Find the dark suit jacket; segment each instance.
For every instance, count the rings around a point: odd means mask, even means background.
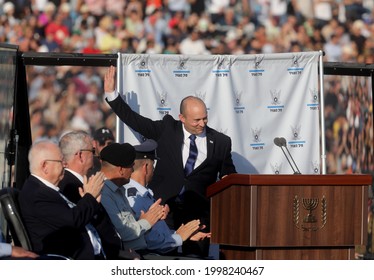
[[[108,103],[119,118],[127,125],[147,138],[153,139],[158,142],[157,155],[159,159],[157,163],[153,178],[149,185],[154,192],[156,197],[161,197],[164,203],[168,203],[171,208],[171,211],[175,210],[174,202],[183,187],[185,188],[184,202],[185,212],[183,215],[183,220],[178,223],[185,222],[194,218],[199,218],[209,226],[209,201],[206,196],[206,188],[218,180],[216,179],[228,174],[237,173],[231,157],[231,139],[227,136],[209,127],[206,127],[207,149],[207,159],[186,177],[184,173],[184,169],[182,155],[182,148],[184,135],[181,121],[175,119],[171,115],[166,115],[162,120],[154,121],[144,117],[133,111],[124,101],[120,95],[114,100]]]
[[[78,202],[76,207],[70,208],[66,201],[62,198],[58,192],[48,187],[38,179],[31,175],[25,182],[19,196],[19,202],[22,214],[25,224],[30,236],[34,251],[40,254],[53,253],[71,257],[75,259],[94,259],[94,251],[85,227],[97,212],[100,205],[93,196],[87,194]]]
[[[83,187],[83,183],[72,173],[69,171],[65,169],[63,178],[60,182],[58,186],[59,186],[61,192],[72,202],[76,204],[81,198],[80,194],[79,193],[79,188]]]
[[[91,223],[96,229],[100,236],[104,250],[108,259],[119,259],[119,251],[121,250],[122,244],[121,240],[114,227],[107,213],[101,203],[96,215],[92,218]],[[83,186],[82,182],[75,175],[69,171],[65,170],[64,176],[59,185],[61,191],[68,199],[76,204],[80,201],[81,197],[79,194],[78,188]]]

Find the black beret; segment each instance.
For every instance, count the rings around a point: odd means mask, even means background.
[[[156,154],[157,142],[151,139],[148,139],[139,145],[135,145],[134,147],[136,152],[136,159],[149,159],[153,160],[158,159]]]
[[[135,159],[135,150],[133,146],[128,143],[122,143],[124,144],[117,143],[113,143],[101,149],[100,156],[101,160],[105,161],[111,164],[116,166],[127,167],[133,164],[133,163]]]

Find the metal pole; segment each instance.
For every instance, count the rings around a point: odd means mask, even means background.
[[[118,53],[117,63],[117,67],[116,71],[117,75],[116,82],[116,89],[120,95],[123,93],[123,90],[120,76],[121,77],[123,76],[122,71],[122,57],[121,53]],[[120,143],[124,143],[124,124],[117,115],[116,120],[116,134],[117,142]]]
[[[324,108],[324,77],[323,62],[323,58],[324,54],[323,51],[320,51],[319,64],[319,71],[320,97],[320,117],[321,145],[321,172],[322,174],[326,174],[326,156],[325,137],[325,129]]]

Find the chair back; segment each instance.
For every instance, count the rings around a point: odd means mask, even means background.
[[[27,231],[25,227],[21,216],[20,209],[18,203],[18,198],[19,190],[11,187],[7,187],[0,190],[0,203],[2,211],[7,222],[14,245],[19,246],[27,250],[32,251],[32,245]]]

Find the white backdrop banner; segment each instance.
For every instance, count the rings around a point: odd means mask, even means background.
[[[146,117],[156,120],[162,119],[166,113],[178,119],[180,100],[189,95],[198,96],[205,102],[208,110],[209,126],[230,136],[232,140],[233,157],[238,173],[249,174],[290,174],[294,172],[283,152],[288,149],[302,174],[320,174],[320,139],[318,73],[318,67],[320,52],[293,53],[250,55],[218,55],[196,56],[170,55],[119,54],[117,77],[119,91],[123,94],[131,108]],[[125,142],[137,144],[143,137],[124,126],[123,130]],[[284,138],[286,148],[274,144],[274,138]]]

